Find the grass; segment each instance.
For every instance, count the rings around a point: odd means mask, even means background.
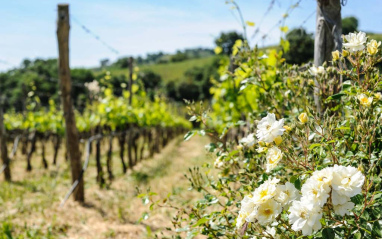
[[[156,232],[165,231],[165,227],[171,227],[171,219],[175,212],[173,209],[162,208],[156,211],[150,212],[148,205],[144,206],[141,199],[137,198],[137,186],[143,193],[149,188],[154,192],[158,193],[159,197],[165,198],[169,192],[176,196],[169,199],[174,203],[180,205],[194,200],[201,195],[188,191],[188,182],[184,175],[193,165],[201,165],[206,162],[204,147],[208,142],[208,138],[195,138],[184,143],[180,137],[172,142],[152,159],[147,159],[141,162],[127,174],[123,176],[117,146],[113,161],[113,171],[116,178],[107,189],[100,189],[95,180],[96,172],[94,158],[91,159],[89,167],[85,175],[85,189],[86,205],[81,205],[70,199],[63,208],[59,208],[60,202],[71,185],[69,165],[62,157],[64,150],[60,149],[59,166],[51,166],[46,170],[41,168],[40,151],[35,154],[32,162],[34,167],[33,172],[25,173],[25,157],[19,152],[12,166],[13,182],[8,183],[1,180],[0,187],[0,239],[15,239],[34,238],[38,239],[61,238],[143,238],[152,237]],[[151,214],[147,220],[139,222],[142,214],[147,212]],[[47,158],[51,159],[51,152],[47,151]],[[53,145],[48,145],[46,149],[51,149]],[[101,159],[105,165],[106,157]],[[106,152],[106,148],[102,148],[102,152]],[[104,174],[106,169],[104,164]]]
[[[142,71],[147,69],[150,70],[162,76],[162,78],[165,82],[178,80],[183,77],[185,72],[190,69],[194,67],[202,67],[212,63],[214,56],[204,58],[192,59],[180,62],[169,63],[165,64],[161,64],[145,65],[141,66]]]
[[[377,41],[382,41],[382,34],[376,33],[367,33],[368,39],[373,39]]]
[[[194,67],[201,67],[206,65],[211,64],[215,56],[208,56],[210,57],[191,59],[180,62],[173,62],[161,64],[151,64],[143,65],[139,66],[141,71],[146,70],[151,70],[156,73],[160,75],[165,83],[172,81],[176,81],[182,79],[186,71]],[[106,69],[112,73],[110,74],[117,75],[124,75],[128,76],[128,69],[112,68],[111,67]],[[96,71],[95,74],[100,74],[102,71]]]

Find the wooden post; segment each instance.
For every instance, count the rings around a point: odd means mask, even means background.
[[[27,157],[27,169],[26,167],[27,172],[33,171],[32,170],[31,159],[34,152],[35,152],[36,146],[37,134],[36,131],[33,132],[27,136],[29,141],[29,138],[31,142],[30,145],[30,149],[28,150]]]
[[[56,136],[55,134],[54,148],[53,163],[55,166],[57,162],[57,160],[58,152],[60,147],[61,141],[61,139],[59,134],[58,132]]]
[[[105,181],[103,175],[103,170],[101,160],[101,138],[96,140],[96,159],[97,175],[96,180],[99,184],[100,188],[103,188],[105,185]],[[97,134],[103,135],[102,134],[102,130],[100,126],[97,126],[96,129]]]
[[[131,106],[132,102],[132,93],[133,77],[133,58],[131,57],[129,57],[129,93],[130,91],[129,99],[129,103]]]
[[[1,157],[3,164],[3,168],[0,170],[4,170],[4,176],[6,181],[11,181],[10,161],[8,155],[8,151],[6,143],[6,134],[4,122],[3,111],[3,100],[0,92],[0,145]]]
[[[322,65],[325,61],[329,62],[332,58],[331,52],[337,50],[341,51],[342,45],[342,41],[341,37],[342,31],[341,4],[340,0],[317,0],[316,30],[315,38],[314,57],[314,65],[317,67]],[[314,98],[318,113],[322,113],[322,109],[320,97],[320,91],[318,83],[316,79],[315,84],[315,93]]]
[[[109,141],[107,157],[107,170],[109,178],[109,182],[110,184],[114,177],[112,170],[112,159],[113,143],[113,137],[111,134],[109,137]]]
[[[122,165],[123,170],[123,174],[125,174],[127,172],[127,168],[124,160],[125,144],[126,138],[126,133],[122,133],[118,138],[119,139],[120,151],[120,157]]]
[[[82,177],[80,177],[82,169],[81,159],[81,155],[79,147],[79,140],[78,131],[77,131],[71,95],[71,80],[69,64],[69,31],[70,27],[69,22],[69,5],[65,4],[59,4],[58,7],[57,34],[59,53],[59,59],[58,63],[61,94],[61,99],[64,113],[66,138],[71,167],[72,179],[73,183],[79,179],[79,181],[74,193],[75,201],[84,202],[84,181]]]
[[[46,141],[45,139],[45,135],[42,135],[41,142],[41,151],[42,163],[45,169],[48,169],[48,165],[45,154],[45,145]]]

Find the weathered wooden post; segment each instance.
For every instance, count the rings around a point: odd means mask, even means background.
[[[0,170],[3,170],[4,172],[4,176],[6,181],[11,181],[10,161],[9,157],[8,156],[8,151],[6,143],[6,134],[4,122],[3,109],[3,100],[0,91],[0,145],[1,157],[3,164],[2,168]]]
[[[315,38],[314,57],[314,65],[317,67],[322,65],[326,61],[330,61],[332,58],[331,52],[337,50],[341,51],[342,46],[342,42],[341,38],[342,30],[341,5],[341,0],[317,0],[316,30]],[[316,79],[315,84],[315,102],[318,112],[322,114],[322,108],[320,100],[320,91],[318,83]]]
[[[105,181],[103,175],[103,170],[101,160],[101,138],[100,138],[96,140],[96,159],[97,175],[96,180],[99,184],[100,188],[103,188],[105,185]],[[102,130],[100,126],[97,126],[96,129],[96,133],[100,135],[102,135]]]
[[[132,94],[133,78],[133,58],[131,57],[129,57],[129,94],[130,92],[129,98],[129,102],[131,106],[132,103]]]
[[[113,143],[113,137],[112,133],[109,137],[108,147],[107,160],[107,170],[109,178],[109,182],[111,182],[114,178],[114,176],[112,170],[112,159]]]
[[[79,147],[79,138],[76,126],[75,118],[71,96],[71,80],[69,64],[69,31],[70,27],[69,22],[69,5],[65,4],[59,4],[58,7],[57,34],[59,54],[59,72],[61,95],[62,104],[64,113],[66,138],[70,160],[72,177],[73,184],[77,180],[79,180],[74,193],[75,201],[84,202],[84,182],[82,177],[80,177],[82,168],[81,159],[81,155]]]
[[[124,175],[127,171],[127,168],[126,164],[124,160],[125,145],[126,137],[126,133],[124,132],[118,137],[120,148],[120,157],[122,165]]]
[[[129,125],[128,136],[128,145],[127,147],[129,167],[132,169],[135,164],[133,158],[132,153],[133,147],[133,143],[134,137],[133,139],[134,132],[134,128],[133,124],[131,124]],[[129,57],[129,100],[130,107],[132,104],[132,99],[133,91],[132,93],[133,81],[133,58],[131,57]]]

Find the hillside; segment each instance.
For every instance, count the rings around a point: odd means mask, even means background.
[[[369,39],[375,39],[377,41],[382,41],[382,34],[380,33],[366,33]]]
[[[160,75],[165,83],[171,81],[175,81],[182,78],[185,72],[191,68],[196,67],[202,67],[210,64],[213,62],[214,56],[210,56],[202,58],[190,59],[179,62],[160,63],[154,64],[148,64],[138,65],[140,70],[150,70],[155,73]],[[123,69],[115,67],[108,67],[104,69],[111,72],[114,75],[119,75],[123,74],[128,76],[128,69]],[[104,72],[99,69],[94,71],[96,75],[102,74],[100,73]]]

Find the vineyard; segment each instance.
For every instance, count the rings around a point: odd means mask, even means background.
[[[124,173],[145,157],[145,152],[151,157],[167,144],[170,140],[190,129],[191,124],[181,116],[176,117],[175,113],[171,114],[170,106],[158,98],[152,102],[139,95],[145,92],[135,92],[137,97],[129,105],[128,91],[124,92],[125,97],[116,97],[112,95],[110,89],[105,89],[105,96],[93,103],[81,113],[76,114],[76,125],[83,145],[88,147],[87,154],[94,152],[98,163],[101,156],[100,147],[100,142],[106,139],[109,143],[108,153],[109,157],[107,170],[109,179],[113,179],[113,174],[109,167],[111,155],[113,151],[113,140],[118,138],[122,169]],[[25,114],[10,113],[4,115],[4,124],[9,136],[8,143],[13,143],[12,154],[13,158],[19,145],[26,157],[27,164],[26,168],[27,172],[32,170],[31,158],[36,150],[37,145],[41,146],[41,162],[44,167],[48,169],[48,163],[45,154],[45,148],[46,142],[53,142],[53,153],[52,164],[56,165],[58,153],[62,143],[65,131],[62,111],[57,110],[56,106],[52,103],[49,110],[36,110],[30,111]],[[97,179],[101,185],[105,183],[101,165],[99,165]],[[127,152],[127,160],[125,163],[125,147]],[[96,142],[95,147],[90,146],[92,142]]]
[[[56,33],[58,52],[58,59],[24,61],[20,67],[0,74],[0,174],[4,179],[0,184],[0,239],[55,238],[187,238],[299,239],[382,238],[382,126],[382,55],[380,34],[358,31],[358,19],[353,17],[341,18],[341,12],[347,1],[334,0],[328,1],[317,0],[316,12],[304,19],[300,28],[289,30],[285,22],[302,2],[297,0],[286,11],[273,27],[264,33],[254,22],[246,21],[237,1],[225,1],[242,27],[242,33],[233,32],[223,33],[215,39],[216,49],[201,48],[189,49],[172,54],[156,53],[144,57],[123,57],[110,64],[108,59],[101,60],[101,66],[90,69],[70,69],[69,35],[71,19],[112,53],[118,54],[117,50],[88,28],[69,12],[69,4],[58,4]],[[260,48],[250,40],[260,36],[264,40],[275,28],[280,30],[280,44]],[[301,28],[315,13],[317,17],[314,37]],[[278,1],[271,1],[261,20],[260,26]],[[249,38],[249,29],[255,30]]]

